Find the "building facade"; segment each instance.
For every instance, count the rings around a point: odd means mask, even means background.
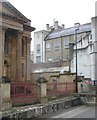
[[[42,30],[40,31],[38,31],[34,33],[34,63],[44,63],[45,61],[45,50],[44,47],[45,49],[45,44],[44,40],[47,35],[49,32],[50,31]]]
[[[91,25],[90,33],[88,34],[77,43],[77,48],[78,46],[77,53],[77,64],[78,72],[78,76],[84,76],[84,78],[88,78],[93,81],[97,81],[97,17],[93,17],[92,19],[91,17],[91,23],[90,27]],[[71,72],[76,72],[75,67],[76,69],[76,58],[75,54],[76,46],[74,46],[73,60],[72,58],[71,63]]]
[[[68,28],[62,28],[58,26],[58,22],[57,21],[54,25],[54,27],[49,27],[49,25],[47,25],[47,30],[51,30],[50,31],[47,35],[44,40],[45,41],[44,50],[44,62],[46,63],[50,63],[50,67],[54,62],[57,63],[66,62],[69,64],[65,66],[69,66],[69,69],[71,73],[76,73],[76,36],[77,38],[77,68],[78,76],[83,76],[84,78],[88,78],[92,80],[93,81],[97,80],[97,73],[96,75],[97,67],[97,48],[96,42],[97,36],[96,38],[96,33],[97,25],[96,27],[97,17],[93,17],[90,23],[83,24],[79,26],[79,31],[78,29],[76,34],[75,31],[75,26]],[[52,67],[58,67],[56,66],[58,65],[54,66]],[[62,66],[61,66],[59,67],[64,67]],[[42,66],[43,68],[43,65]]]
[[[45,49],[45,39],[46,39],[48,35],[52,33],[52,31],[56,31],[54,32],[59,31],[63,29],[64,29],[64,24],[61,25],[63,26],[59,26],[58,23],[58,21],[54,21],[54,22],[53,26],[51,26],[48,24],[46,24],[46,30],[42,30],[40,31],[34,32],[34,63],[45,63],[46,62],[45,59],[46,52]]]
[[[58,62],[62,61],[67,62],[65,61],[70,61],[71,57],[70,48],[70,44],[75,43],[75,27],[69,27],[71,28],[66,28],[60,31],[53,31],[52,33],[48,35],[45,41],[45,61],[48,62],[53,62],[60,61]],[[78,41],[88,34],[90,33],[91,29],[91,24],[89,23],[81,25],[80,24],[80,29],[77,34],[77,41]]]
[[[91,24],[89,24],[90,28],[90,32],[87,33],[89,34],[85,34],[77,43],[77,75],[79,76],[83,76],[85,78],[89,78],[90,80],[91,76],[91,63],[92,61],[91,54],[93,50],[92,39],[92,34],[91,30],[92,32]],[[73,57],[72,58],[70,62],[71,62],[71,73],[76,73],[76,44],[74,44],[74,46],[72,50],[69,52],[72,52]],[[80,28],[79,29],[80,31]]]
[[[0,21],[0,79],[2,79],[6,81],[9,80],[13,82],[26,81],[30,80],[30,48],[31,36],[31,32],[35,30],[35,28],[33,27],[31,27],[31,21],[27,18],[21,13],[11,4],[8,2],[0,2],[0,14],[1,12]]]
[[[92,62],[91,65],[91,73],[92,77],[91,75],[92,80],[97,82],[97,15],[95,18],[94,16],[91,20],[92,30],[92,40],[93,44],[92,42],[93,46],[93,51],[91,53]]]

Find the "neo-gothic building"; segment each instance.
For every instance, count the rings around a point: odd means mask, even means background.
[[[33,27],[31,27],[31,20],[30,20],[27,18],[21,13],[11,4],[8,2],[1,2],[0,5],[0,25],[0,79],[3,78],[4,78],[5,82],[7,80],[11,80],[12,82],[21,81],[26,81],[30,80],[30,48],[31,36],[31,32],[35,30],[35,28]]]

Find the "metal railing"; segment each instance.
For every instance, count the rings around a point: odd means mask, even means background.
[[[31,104],[37,102],[38,102],[39,98],[38,89],[38,85],[37,84],[23,83],[14,83],[12,84],[11,85],[11,93],[12,105],[20,105]]]
[[[76,87],[74,82],[69,82],[71,83],[65,82],[66,83],[62,82],[50,82],[52,83],[48,83],[47,86],[47,95],[48,97],[55,96],[57,97],[60,96],[74,94],[75,93]]]

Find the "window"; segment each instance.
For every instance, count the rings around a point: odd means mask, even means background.
[[[51,44],[49,42],[46,46],[46,51],[51,51]]]
[[[4,49],[4,53],[7,55],[9,51],[9,40],[7,34],[5,34],[5,38]]]
[[[22,39],[22,57],[24,57],[24,47],[25,49],[24,44],[24,39]]]
[[[90,36],[90,39],[92,39],[92,33]]]
[[[68,38],[69,37],[65,38],[64,43],[64,48],[69,48],[69,39]]]
[[[60,56],[56,56],[54,59],[54,61],[62,61],[62,57]]]
[[[41,56],[36,56],[36,63],[40,63],[41,61]]]
[[[21,64],[22,70],[22,77],[24,77],[24,63]]]
[[[47,57],[47,62],[51,62],[52,60],[52,58],[50,56],[48,59]]]
[[[8,54],[8,41],[9,40],[5,39],[5,45],[4,50],[5,54]]]
[[[39,53],[40,53],[40,44],[37,44],[36,47],[36,52]]]
[[[54,49],[56,50],[60,50],[61,46],[61,42],[59,41],[55,41]]]

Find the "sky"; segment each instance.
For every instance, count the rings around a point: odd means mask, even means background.
[[[49,24],[51,26],[53,25],[54,19],[59,22],[59,25],[65,24],[66,29],[68,27],[74,26],[74,23],[79,22],[81,24],[87,23],[91,21],[91,17],[94,17],[95,15],[95,4],[96,0],[8,0],[11,4],[15,6],[18,10],[28,18],[32,20],[31,25],[37,29],[34,31],[45,30],[46,28],[46,24]],[[32,35],[32,39],[31,50],[33,50],[33,32]]]

